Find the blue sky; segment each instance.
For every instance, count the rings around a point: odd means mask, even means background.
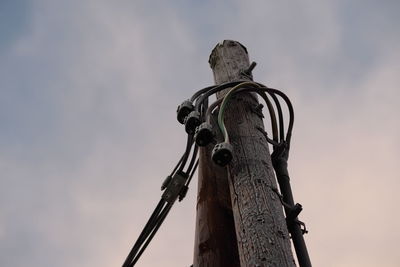
[[[256,80],[286,92],[295,104],[296,118],[290,163],[295,199],[305,206],[301,216],[311,230],[306,239],[314,266],[396,266],[400,260],[396,247],[399,239],[397,207],[399,180],[399,104],[400,65],[399,1],[255,1],[93,1],[21,1],[1,0],[0,5],[0,167],[0,266],[117,266],[121,264],[160,196],[159,185],[174,165],[184,146],[184,131],[175,119],[175,107],[195,91],[214,83],[207,61],[212,48],[223,39],[238,40],[246,46],[251,59],[259,63],[253,73]],[[194,180],[186,200],[177,204],[137,266],[188,266],[192,263],[194,231],[196,184]]]

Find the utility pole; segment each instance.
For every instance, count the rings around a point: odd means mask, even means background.
[[[240,263],[236,235],[228,179],[228,175],[226,169],[215,165],[211,158],[213,146],[209,145],[204,147],[200,147],[199,154],[198,183],[197,207],[194,254],[193,267],[220,267],[218,266],[241,267]],[[213,128],[217,130],[217,120],[216,116],[212,116],[210,122]],[[222,138],[221,134],[216,132],[218,139]]]
[[[233,147],[233,159],[226,169],[215,165],[210,158],[212,145],[200,150],[199,191],[197,209],[196,234],[194,267],[213,266],[295,266],[294,260],[291,249],[290,241],[282,206],[276,191],[277,185],[271,161],[268,145],[263,134],[256,127],[263,127],[262,116],[257,98],[253,93],[241,93],[230,102],[225,114],[225,122]],[[225,40],[214,48],[210,56],[209,62],[214,74],[215,85],[238,80],[251,80],[251,74],[243,72],[250,66],[246,47],[235,41]],[[224,262],[227,258],[222,257],[225,248],[234,255],[236,246],[241,264]],[[211,250],[208,258],[201,256],[201,250]],[[233,213],[235,236],[232,232],[231,208]],[[217,94],[218,100],[226,94],[227,89]],[[226,196],[230,194],[230,204]]]
[[[196,230],[193,267],[217,267],[219,266],[240,267],[236,236],[229,189],[227,174],[225,169],[215,166],[211,159],[212,144],[209,146],[200,148],[199,159],[198,182],[197,214],[196,219]],[[215,121],[211,124],[216,127]]]

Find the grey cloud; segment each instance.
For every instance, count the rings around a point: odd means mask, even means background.
[[[69,2],[41,1],[32,6],[29,30],[13,41],[0,65],[1,90],[0,115],[3,129],[0,133],[0,165],[3,172],[0,193],[0,266],[111,266],[120,265],[160,196],[159,185],[183,151],[183,129],[175,121],[175,107],[195,90],[212,83],[212,76],[207,63],[208,55],[214,44],[224,38],[237,39],[248,47],[251,58],[259,63],[255,71],[256,79],[274,87],[283,88],[293,100],[297,112],[292,156],[290,164],[296,199],[306,207],[302,215],[311,230],[307,239],[315,266],[372,266],[378,261],[392,267],[398,262],[392,245],[397,237],[392,212],[398,199],[394,191],[398,184],[397,153],[399,129],[396,122],[398,91],[396,70],[398,56],[396,27],[395,3],[376,6],[369,2],[358,11],[342,3],[305,3],[299,4],[263,2],[258,1],[226,3],[182,4],[177,2],[170,5],[140,1],[112,5],[105,1]],[[142,259],[140,266],[189,266],[192,258],[196,191],[194,182],[185,202],[177,204]],[[24,257],[15,257],[20,250],[24,250]],[[368,197],[375,192],[377,201]]]

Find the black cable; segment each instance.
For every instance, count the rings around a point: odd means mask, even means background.
[[[187,169],[185,173],[188,175],[189,175],[192,169],[195,162],[198,150],[198,147],[195,143],[194,147],[191,160]]]
[[[194,94],[192,98],[193,101],[197,98],[195,105],[195,110],[200,111],[200,107],[201,105],[204,101],[206,99],[211,95],[220,91],[239,84],[243,82],[247,82],[247,80],[240,80],[238,81],[230,82],[226,83],[216,86],[211,86],[203,89]],[[279,120],[280,138],[282,141],[284,133],[283,118],[282,111],[280,107],[279,101],[277,101],[276,97],[274,97],[272,93],[269,93],[273,99],[277,108]],[[291,105],[290,100],[280,91],[276,89],[270,88],[260,83],[256,83],[259,85],[265,88],[271,89],[272,90],[283,98],[288,105],[290,110]],[[289,127],[290,131],[293,127]],[[293,118],[293,113],[291,115]],[[280,95],[283,94],[284,96]]]
[[[217,86],[215,85],[211,86],[209,86],[198,91],[194,94],[193,95],[190,99],[191,102],[195,101],[199,96],[208,91],[214,88],[215,87]]]
[[[265,130],[261,127],[256,127],[257,131],[258,130],[263,134],[267,141],[269,143],[275,147],[276,147],[281,143],[279,143],[274,140],[269,138],[267,132],[265,132]]]
[[[286,141],[289,147],[290,145],[291,135],[292,133],[294,121],[294,112],[293,107],[290,100],[282,91],[272,88],[265,87],[266,90],[269,91],[273,92],[275,94],[279,95],[286,103],[288,107],[289,113],[289,123],[287,132],[286,137]]]
[[[268,89],[270,90],[270,94],[273,98],[278,111],[279,123],[281,141],[282,141],[284,132],[283,119],[282,111],[278,100],[272,96],[273,93],[278,95],[282,97],[288,106],[290,115],[290,120],[288,130],[286,137],[288,143],[290,145],[291,133],[293,126],[294,115],[293,108],[289,99],[284,93],[276,89],[268,87],[260,83],[256,83],[262,87],[260,88]],[[195,110],[199,111],[202,103],[206,99],[211,95],[220,91],[236,85],[243,82],[248,82],[245,80],[239,80],[241,81],[230,82],[222,84],[218,86],[212,87],[207,87],[208,90],[204,90],[201,95],[199,94],[195,104]]]
[[[242,91],[252,92],[263,91],[279,95],[286,103],[288,107],[289,113],[289,123],[287,132],[286,137],[286,141],[289,146],[294,122],[294,112],[293,107],[290,100],[284,93],[279,90],[272,88],[267,87],[261,84],[257,83],[258,84],[264,87],[244,88],[237,91],[240,92],[244,92]],[[282,120],[283,122],[283,117]]]
[[[262,86],[261,89],[263,89],[272,93],[279,95],[286,103],[288,107],[289,112],[290,122],[289,120],[288,132],[286,135],[286,141],[289,145],[290,143],[291,135],[293,127],[294,119],[294,112],[293,107],[290,100],[287,96],[286,94],[285,94],[281,91],[277,89],[268,87],[260,83],[256,83],[261,86]]]
[[[275,111],[271,102],[265,92],[263,91],[254,90],[254,92],[258,93],[264,100],[267,106],[270,116],[272,132],[273,132],[273,140],[277,142],[278,142],[278,132],[276,116]],[[251,87],[247,88],[240,88],[236,90],[233,94],[237,94],[238,93],[243,92],[250,88],[256,89],[259,87]],[[216,100],[222,102],[223,98],[219,99],[221,100]],[[207,113],[212,113],[208,111],[207,111]],[[279,113],[279,108],[278,111]]]
[[[165,203],[165,199],[161,199],[152,214],[149,219],[138,238],[130,252],[127,257],[122,267],[128,267],[130,263],[136,255],[136,251],[140,248],[142,244],[146,239],[148,235],[154,227],[154,223],[159,216],[162,209]]]
[[[134,250],[139,247],[140,247],[142,242],[146,239],[146,237],[153,227],[159,215],[165,204],[166,203],[164,199],[161,199],[156,207],[148,221],[143,229],[136,242],[132,250]]]
[[[204,121],[207,119],[205,118],[208,108],[208,106],[209,102],[207,97],[203,102],[201,106],[201,120]]]
[[[269,92],[268,94],[272,97],[278,112],[279,126],[279,134],[280,138],[279,140],[280,142],[284,140],[285,136],[284,131],[284,125],[283,114],[281,106],[279,101],[277,97],[273,93]]]
[[[199,97],[197,99],[195,105],[195,110],[200,111],[200,109],[199,109],[201,105],[204,101],[206,99],[211,95],[222,90],[232,87],[246,81],[247,80],[241,80],[237,81],[231,82],[226,83],[216,86],[205,92]]]
[[[157,222],[150,235],[145,242],[140,250],[132,261],[127,267],[133,267],[139,259],[156,233],[168,214],[173,204],[171,203],[166,206],[160,215]]]
[[[266,92],[259,93],[261,94],[259,95],[263,98],[267,105],[267,107],[269,111],[271,121],[271,125],[273,134],[273,139],[274,141],[278,141],[278,133],[276,117],[274,108],[273,108],[272,104],[269,99],[265,93]]]
[[[265,101],[268,107],[271,118],[271,124],[273,132],[273,140],[266,137],[272,144],[277,145],[277,140],[283,141],[284,137],[284,127],[282,110],[279,101],[274,94],[276,94],[283,98],[287,105],[289,110],[290,120],[286,137],[287,143],[289,145],[293,125],[294,115],[293,108],[289,99],[285,94],[276,89],[270,88],[258,83],[262,88],[245,88],[238,90],[238,92],[247,91],[253,91],[258,93]],[[133,267],[147,247],[165,219],[176,199],[176,196],[170,199],[167,192],[165,200],[164,195],[156,207],[138,238],[123,265],[123,267]],[[185,172],[183,172],[189,158],[194,142],[193,135],[188,135],[186,147],[185,151],[177,164],[171,173],[171,177],[175,175],[177,179],[184,183],[182,190],[178,191],[180,200],[184,197],[183,190],[186,186],[186,192],[199,163],[197,156],[198,150],[198,146],[194,145],[190,162]],[[237,85],[243,82],[248,82],[239,80],[222,84],[217,86],[210,86],[200,90],[194,94],[190,100],[195,102],[195,110],[201,113],[203,118],[206,114],[206,121],[208,113],[213,111],[208,109],[208,97],[213,94],[220,91]],[[278,112],[279,122],[279,135],[278,131],[275,111],[273,106],[265,92],[267,92],[273,99]],[[219,104],[214,104],[212,110]]]
[[[182,162],[184,158],[186,151],[181,157],[180,159],[174,168],[170,175],[172,177],[176,172],[176,171]]]
[[[162,212],[161,211],[165,203],[165,199],[161,199],[153,212],[138,238],[129,254],[124,263],[122,267],[127,267],[129,263],[133,260],[138,250],[146,240],[151,233],[152,233],[158,222]],[[171,173],[171,177],[176,173],[178,168],[180,173],[186,164],[190,151],[191,147],[193,143],[193,139],[192,136],[188,136],[187,145],[184,153]],[[188,166],[193,167],[193,163],[192,163]],[[192,158],[191,162],[195,160]],[[197,155],[194,153],[194,157]]]
[[[183,157],[181,164],[177,172],[183,172],[183,170],[187,162],[190,152],[192,146],[194,142],[193,139],[193,135],[188,135],[186,149],[184,154]]]
[[[189,185],[192,178],[197,168],[199,163],[199,159],[197,159],[195,164],[190,174],[186,183],[186,187],[187,186]]]
[[[219,98],[221,99],[218,99],[209,106],[206,112],[206,116],[205,120],[207,123],[211,123],[211,115],[213,111],[218,107],[216,106],[219,106],[223,100],[223,98]]]

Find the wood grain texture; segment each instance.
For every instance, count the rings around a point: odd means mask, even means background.
[[[234,158],[227,168],[229,188],[231,199],[241,267],[248,266],[295,266],[288,233],[281,203],[273,188],[277,188],[277,183],[274,174],[267,144],[263,135],[257,130],[256,126],[263,127],[263,120],[251,109],[259,104],[256,97],[248,93],[243,93],[233,98],[226,110],[225,122],[234,150]],[[213,71],[216,84],[247,78],[240,73],[250,65],[246,48],[237,42],[227,40],[215,47],[210,56],[210,65]],[[218,99],[225,94],[226,90],[217,95]],[[230,266],[228,265],[213,265],[217,266]]]
[[[232,209],[230,203],[229,188],[226,173],[220,170],[216,172],[214,167],[207,163],[211,156],[211,150],[204,149],[200,157],[204,167],[200,169],[199,189],[197,207],[196,232],[194,266],[240,266],[233,218]]]
[[[211,160],[212,144],[200,149],[199,156],[198,191],[194,254],[193,267],[216,267],[220,266],[235,267],[239,267],[240,265],[235,229],[230,196],[227,174],[226,170],[215,165]],[[212,118],[211,122],[215,130],[216,124],[216,118]]]

